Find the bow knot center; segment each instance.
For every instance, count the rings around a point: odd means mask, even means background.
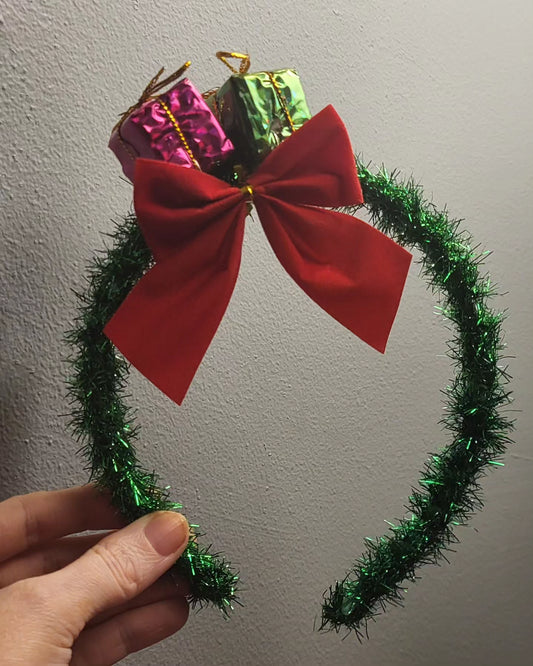
[[[253,201],[254,191],[253,187],[249,184],[247,184],[240,188],[240,190],[243,194],[247,203],[252,203]]]

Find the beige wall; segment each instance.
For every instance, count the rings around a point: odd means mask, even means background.
[[[332,101],[349,128],[355,148],[367,159],[415,176],[439,205],[447,204],[484,247],[495,250],[486,265],[506,295],[496,302],[511,311],[506,327],[517,413],[516,444],[506,457],[507,465],[484,480],[486,507],[460,534],[462,541],[448,566],[423,569],[421,582],[408,588],[406,608],[393,610],[372,626],[369,644],[312,632],[323,590],[361,553],[363,537],[383,534],[386,520],[397,518],[428,452],[446,443],[438,423],[442,413],[441,390],[452,373],[445,352],[446,331],[414,265],[385,358],[371,351],[312,304],[280,269],[257,223],[248,224],[241,275],[230,308],[182,408],[178,408],[136,375],[131,385],[145,434],[139,451],[146,466],[158,468],[188,512],[243,573],[245,606],[227,623],[214,611],[193,615],[182,634],[128,661],[132,664],[427,666],[523,666],[531,653],[532,455],[532,192],[531,74],[533,10],[530,0],[458,2],[321,0],[217,1],[0,0],[3,62],[1,106],[2,162],[0,390],[1,414],[0,496],[85,481],[86,476],[74,442],[64,429],[63,334],[75,312],[73,289],[82,286],[85,263],[104,242],[100,234],[131,205],[131,187],[121,180],[118,163],[106,147],[111,126],[161,64],[172,68],[192,58],[191,76],[200,88],[211,88],[227,75],[213,55],[218,48],[250,50],[254,68],[297,67],[314,113]]]

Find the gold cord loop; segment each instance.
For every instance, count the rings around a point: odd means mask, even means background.
[[[254,192],[253,187],[249,184],[247,184],[239,188],[242,193],[246,196],[247,196],[247,201],[251,203],[253,200]]]
[[[250,58],[248,54],[243,54],[234,52],[216,51],[216,57],[220,60],[235,74],[246,74],[250,67]],[[237,59],[241,61],[238,70],[232,65],[228,62],[228,58],[232,58]]]
[[[136,103],[129,107],[126,111],[121,114],[119,119],[112,131],[119,130],[124,122],[130,114],[151,99],[155,98],[156,94],[162,90],[162,89],[182,76],[191,64],[191,61],[188,61],[172,74],[161,81],[159,80],[164,71],[164,67],[163,66],[147,85]]]

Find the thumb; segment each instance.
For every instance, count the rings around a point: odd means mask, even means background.
[[[73,632],[78,633],[89,620],[102,611],[123,603],[135,597],[154,582],[173,565],[186,548],[189,538],[189,528],[186,519],[180,514],[169,512],[157,512],[145,516],[124,528],[113,533],[98,542],[79,558],[61,570],[45,576],[54,591],[54,610],[69,623],[73,623]]]

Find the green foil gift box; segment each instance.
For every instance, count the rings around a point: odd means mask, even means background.
[[[248,74],[250,61],[247,55],[222,52],[218,52],[217,56],[235,73],[208,100],[215,109],[219,121],[227,135],[235,146],[237,155],[245,168],[250,171],[256,168],[266,155],[305,123],[311,116],[298,74],[292,68]],[[241,59],[241,68],[237,71],[228,62],[227,57],[236,57]]]

